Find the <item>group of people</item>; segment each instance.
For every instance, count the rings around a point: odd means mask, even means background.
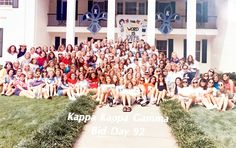
[[[209,109],[215,108],[221,111],[234,108],[235,89],[234,82],[230,79],[228,74],[219,75],[212,69],[205,73],[199,74],[198,62],[190,55],[186,58],[179,58],[175,52],[172,52],[171,59],[168,59],[164,53],[158,51],[154,46],[150,46],[143,41],[131,42],[119,40],[115,42],[105,39],[96,41],[92,40],[83,42],[78,45],[73,46],[69,44],[68,46],[60,45],[56,50],[54,46],[33,47],[28,50],[26,45],[21,45],[18,50],[15,45],[11,45],[8,49],[8,53],[6,63],[0,72],[0,85],[2,89],[1,95],[10,96],[12,95],[23,96],[30,98],[42,98],[51,99],[55,96],[67,96],[71,100],[75,100],[82,95],[86,95],[90,92],[96,94],[92,97],[99,102],[99,107],[109,104],[111,106],[122,104],[124,112],[131,112],[133,104],[139,104],[143,106],[150,104],[159,106],[159,104],[167,99],[176,99],[181,102],[182,107],[187,110],[193,105],[202,105]]]

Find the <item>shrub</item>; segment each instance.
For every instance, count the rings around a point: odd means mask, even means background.
[[[83,127],[86,123],[82,122],[78,123],[77,121],[69,121],[67,120],[69,112],[74,113],[78,115],[92,115],[94,111],[96,106],[96,102],[90,99],[90,97],[86,96],[81,96],[79,99],[69,104],[63,112],[54,119],[49,122],[44,124],[44,126],[37,130],[31,135],[26,139],[22,140],[16,147],[29,147],[40,148],[44,147],[57,148],[72,147],[75,141],[82,132]]]
[[[198,148],[214,148],[216,147],[213,140],[211,139],[202,131],[200,129],[198,126],[191,117],[189,113],[184,110],[177,101],[166,101],[161,104],[160,108],[163,115],[169,119],[168,124],[171,128],[172,132],[175,136],[178,144],[181,148],[191,148],[189,147]]]

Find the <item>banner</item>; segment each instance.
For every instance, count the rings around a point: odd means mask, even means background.
[[[129,42],[138,41],[142,39],[142,40],[146,41],[147,35],[146,37],[147,25],[147,16],[145,15],[118,15],[116,16],[116,20],[118,31],[118,38],[122,38],[123,40],[128,39]]]

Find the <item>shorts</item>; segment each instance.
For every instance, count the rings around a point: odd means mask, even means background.
[[[64,94],[63,95],[63,90],[62,89],[57,91],[58,96],[63,96]]]
[[[14,91],[14,95],[19,96],[19,95],[21,91],[19,88],[16,88]]]

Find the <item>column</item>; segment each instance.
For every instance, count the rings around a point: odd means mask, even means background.
[[[196,40],[196,0],[188,0],[187,3],[187,56],[190,55],[192,55],[194,58],[195,60],[195,56]]]
[[[155,44],[155,23],[156,19],[155,21],[156,4],[156,0],[148,0],[148,9],[147,24],[147,43],[148,43],[152,46],[156,45]]]
[[[116,20],[115,16],[115,12],[116,0],[108,0],[108,9],[107,16],[108,14],[107,19],[107,37],[108,41],[111,40],[113,40],[114,42],[115,36],[115,20]]]
[[[66,43],[67,45],[70,44],[74,45],[75,31],[75,15],[76,5],[75,7],[76,3],[76,0],[67,0],[67,13],[66,28]]]
[[[35,34],[36,18],[37,20],[35,11],[36,6],[36,2],[35,0],[31,0],[29,1],[25,1],[24,5],[25,9],[24,14],[25,12],[24,17],[24,39],[22,43],[20,44],[26,44],[28,48],[33,47],[31,46],[35,46]]]

